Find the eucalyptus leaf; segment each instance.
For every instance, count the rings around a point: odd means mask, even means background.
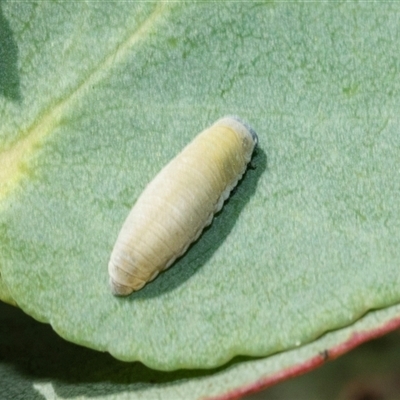
[[[349,326],[370,310],[392,306],[400,302],[400,205],[397,198],[400,190],[399,79],[399,5],[395,3],[217,3],[67,3],[54,1],[33,3],[1,2],[2,16],[17,47],[18,98],[0,97],[0,262],[2,278],[20,307],[39,321],[48,322],[65,339],[106,352],[124,361],[138,360],[155,369],[215,368],[238,356],[266,356],[295,349],[332,330]],[[248,172],[213,224],[174,266],[130,298],[113,298],[108,287],[107,265],[110,252],[127,213],[147,183],[194,135],[225,114],[237,114],[252,124],[259,136],[259,149],[253,161],[255,169]],[[9,51],[10,65],[16,52]]]
[[[360,348],[333,362],[327,362],[366,339],[365,335],[373,336],[371,329],[386,331],[394,315],[400,316],[400,307],[396,306],[369,313],[351,326],[328,333],[314,341],[301,347],[264,358],[237,357],[224,366],[209,370],[181,370],[164,372],[150,369],[139,363],[126,363],[113,359],[110,355],[74,345],[59,338],[48,325],[40,324],[23,314],[20,310],[0,303],[0,393],[4,398],[23,399],[77,399],[138,400],[149,399],[153,400],[236,399],[319,366],[323,367],[298,379],[291,380],[260,393],[258,399],[314,399],[339,400],[337,395],[346,378],[352,375],[361,378],[366,378],[368,369],[376,374],[380,374],[397,371],[399,366],[399,354],[398,333],[382,346],[367,358]]]
[[[0,277],[0,300],[11,305],[17,306],[16,305],[16,304],[9,291],[9,290],[4,281],[1,277],[1,274]]]

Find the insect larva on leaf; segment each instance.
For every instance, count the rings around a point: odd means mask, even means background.
[[[116,295],[127,295],[142,288],[146,283],[152,280],[162,271],[171,266],[176,259],[185,253],[190,244],[198,238],[205,227],[210,224],[215,213],[221,209],[224,202],[243,175],[250,160],[258,139],[253,129],[236,117],[226,117],[219,120],[210,127],[202,132],[156,175],[137,200],[124,223],[118,237],[111,255],[108,267],[112,292]]]

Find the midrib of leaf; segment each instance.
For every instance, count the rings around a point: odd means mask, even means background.
[[[142,22],[137,29],[133,32],[100,62],[75,89],[44,111],[20,137],[17,141],[0,153],[0,202],[13,190],[24,175],[24,162],[30,158],[34,152],[38,150],[41,141],[51,133],[59,124],[62,118],[78,99],[85,95],[86,91],[106,76],[111,67],[118,63],[122,62],[133,47],[146,38],[156,24],[170,7],[167,3],[161,2],[156,5],[154,10],[147,19]]]

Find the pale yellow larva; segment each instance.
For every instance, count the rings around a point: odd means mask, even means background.
[[[146,283],[154,279],[159,273],[167,268],[186,251],[190,244],[198,238],[205,227],[211,223],[214,214],[222,208],[224,202],[243,175],[250,160],[258,139],[253,129],[236,117],[226,117],[219,120],[210,127],[202,132],[173,159],[160,172],[147,186],[134,205],[122,227],[111,255],[108,267],[112,292],[116,295],[127,295],[142,288]]]

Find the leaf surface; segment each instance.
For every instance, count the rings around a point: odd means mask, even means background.
[[[17,48],[19,98],[3,96],[0,100],[0,247],[1,276],[18,305],[34,318],[49,323],[64,339],[107,352],[124,361],[140,361],[154,369],[215,368],[238,356],[265,356],[289,350],[297,358],[296,347],[312,342],[326,332],[349,326],[370,310],[393,306],[400,301],[400,205],[397,199],[400,187],[399,82],[395,79],[399,65],[399,30],[396,3],[233,3],[120,3],[24,3],[2,2],[1,9]],[[257,169],[250,170],[213,224],[172,268],[130,298],[114,298],[108,289],[107,262],[125,216],[147,183],[194,135],[225,114],[237,114],[252,124],[258,133],[260,145],[253,162]],[[15,63],[15,51],[9,49],[8,58]]]
[[[396,306],[370,313],[351,326],[326,334],[314,341],[301,347],[264,358],[254,359],[247,357],[238,357],[222,367],[209,370],[193,370],[159,371],[150,369],[140,363],[126,363],[113,359],[110,355],[77,346],[60,339],[48,325],[37,323],[17,309],[0,303],[0,393],[4,398],[23,399],[92,399],[119,400],[123,399],[142,400],[182,399],[186,400],[203,399],[223,400],[234,399],[272,385],[326,363],[323,367],[299,378],[285,382],[259,394],[261,399],[278,398],[288,399],[297,398],[337,400],[338,394],[346,379],[352,375],[372,383],[367,371],[382,375],[390,372],[394,375],[399,366],[399,353],[398,334],[386,335],[385,346],[378,346],[375,352],[366,356],[361,347],[334,362],[326,362],[333,359],[366,340],[394,328],[392,317],[397,314],[397,328],[400,324],[400,307]],[[387,391],[391,386],[385,382]]]

